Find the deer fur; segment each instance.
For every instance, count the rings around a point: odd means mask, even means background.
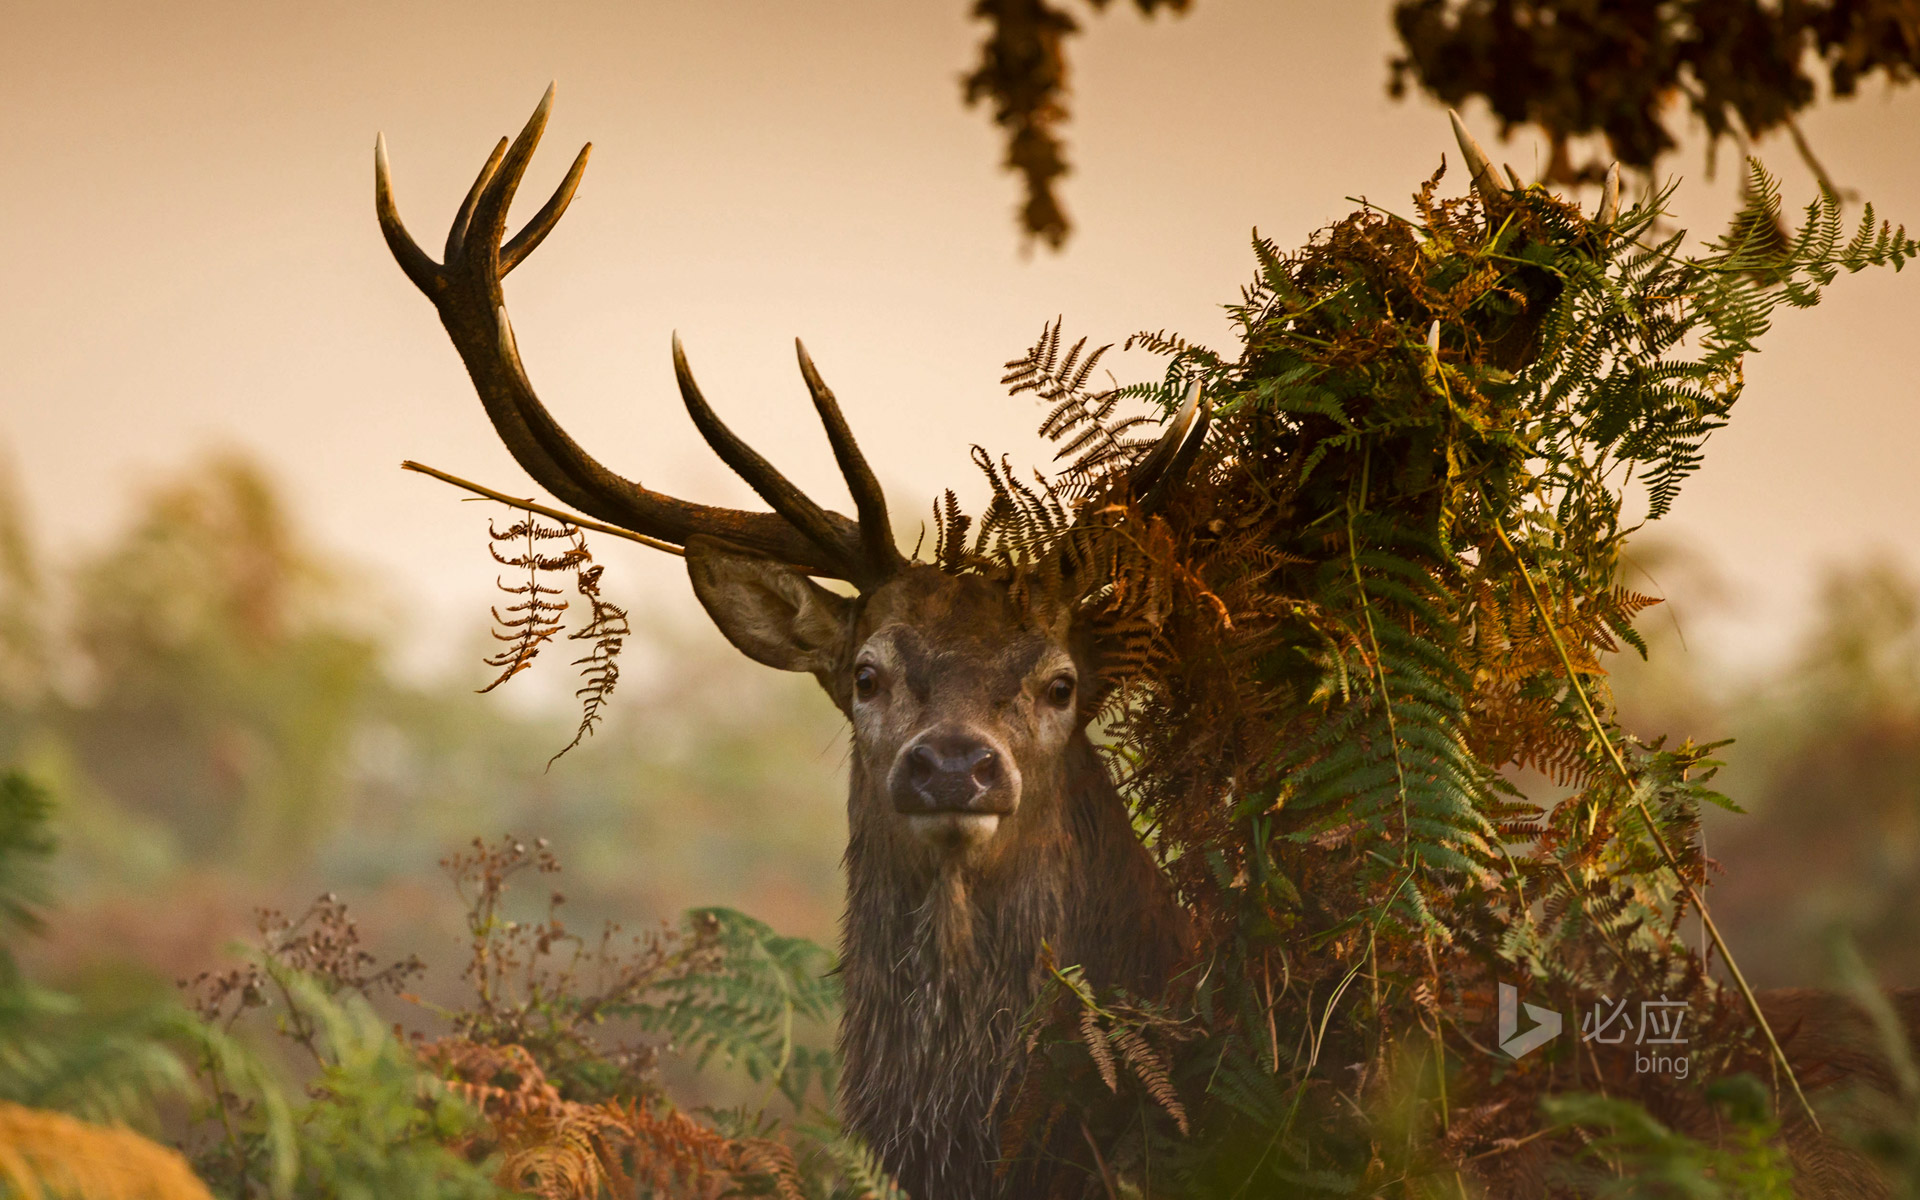
[[[1077,637],[1069,619],[1045,603],[1015,604],[1003,584],[917,565],[861,599],[843,599],[780,567],[696,543],[688,555],[696,593],[727,637],[749,655],[777,667],[811,671],[855,726],[849,797],[848,896],[843,931],[842,1114],[916,1200],[955,1200],[1043,1193],[1044,1181],[1032,1175],[996,1178],[998,1108],[1022,1069],[1018,1030],[1043,981],[1043,948],[1063,964],[1080,964],[1091,983],[1157,995],[1188,937],[1183,911],[1133,831],[1128,813],[1085,731],[1092,701],[1081,695],[1059,738],[1019,738],[1020,710],[1034,707],[1032,677],[1068,663],[1081,682],[1096,679],[1095,647]],[[1017,806],[982,843],[929,843],[898,812],[888,784],[904,744],[928,720],[995,730],[1012,746],[1021,784]],[[864,713],[851,692],[857,657],[887,642],[903,643],[921,678],[902,670],[903,712]]]

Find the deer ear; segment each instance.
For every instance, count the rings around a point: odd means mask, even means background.
[[[696,537],[685,547],[688,570],[696,596],[725,637],[750,658],[778,669],[826,674],[834,670],[844,639],[852,602],[821,587],[798,570],[732,549],[723,544]]]

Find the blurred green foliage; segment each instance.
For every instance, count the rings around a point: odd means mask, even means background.
[[[827,937],[839,908],[838,856],[844,841],[841,720],[810,681],[762,672],[704,630],[692,638],[641,617],[611,721],[549,771],[546,760],[568,739],[576,714],[473,695],[485,672],[476,653],[443,678],[403,678],[394,666],[404,600],[364,567],[317,549],[296,527],[272,482],[256,465],[228,454],[201,460],[140,497],[128,523],[93,550],[57,563],[36,549],[30,506],[0,478],[0,764],[24,767],[59,799],[56,825],[66,849],[56,868],[68,913],[41,954],[73,967],[92,957],[133,951],[168,978],[204,966],[218,945],[251,928],[254,906],[296,904],[323,888],[349,891],[380,933],[418,945],[422,933],[444,934],[449,954],[459,944],[453,903],[421,903],[417,880],[449,849],[478,834],[544,835],[567,853],[573,913],[641,921],[675,914],[692,898],[783,915],[782,932]],[[484,637],[488,569],[484,514],[475,512],[473,634]],[[621,563],[613,561],[606,586],[621,588]],[[176,905],[151,906],[155,894],[179,896]]]
[[[49,715],[95,783],[146,818],[161,824],[195,855],[270,868],[284,866],[329,827],[341,806],[337,778],[355,720],[378,680],[375,642],[336,616],[347,584],[301,546],[270,483],[254,465],[219,457],[199,472],[155,491],[130,531],[74,573],[69,635],[88,672],[81,702],[60,704]]]
[[[104,1200],[125,1196],[294,1200],[482,1200],[513,1195],[569,1200],[614,1196],[778,1195],[793,1200],[835,1200],[895,1195],[862,1146],[841,1137],[831,1115],[831,1054],[797,1035],[796,1024],[830,1020],[839,1003],[831,953],[726,909],[689,912],[678,929],[618,945],[611,932],[595,946],[566,930],[555,914],[529,927],[501,916],[508,885],[529,868],[556,875],[560,866],[543,844],[478,842],[449,867],[472,933],[468,1001],[442,1015],[455,1032],[436,1038],[405,1034],[373,1008],[376,993],[397,991],[423,969],[413,959],[377,971],[343,905],[326,895],[296,921],[262,917],[262,942],[237,968],[201,974],[177,994],[128,1005],[46,989],[19,972],[12,953],[21,934],[41,928],[39,870],[54,851],[47,796],[16,772],[0,782],[0,1021],[0,1194]],[[657,1072],[658,1047],[609,1042],[597,1027],[637,1012],[643,1027],[670,1030],[702,1067],[715,1058],[743,1063],[769,1085],[760,1102],[690,1118],[667,1098]],[[777,1090],[795,1118],[766,1108]]]
[[[395,665],[397,598],[365,568],[318,550],[299,532],[265,473],[237,456],[211,456],[140,496],[128,524],[79,557],[54,564],[36,547],[30,506],[0,477],[0,770],[10,771],[0,792],[0,924],[37,931],[49,895],[61,906],[38,939],[0,941],[0,1102],[122,1123],[182,1145],[217,1195],[495,1196],[497,1173],[552,1170],[557,1146],[593,1143],[631,1168],[662,1161],[691,1181],[770,1171],[823,1195],[871,1166],[828,1116],[833,1060],[825,1046],[837,1007],[828,951],[789,932],[827,935],[838,909],[842,813],[839,716],[806,680],[770,678],[712,637],[698,642],[655,624],[636,635],[615,719],[549,771],[577,715],[478,696],[480,652],[441,678],[404,678]],[[389,1032],[393,1016],[469,1045],[524,1049],[557,1087],[548,1125],[498,1126],[441,1086],[443,1067]],[[478,927],[456,847],[508,828],[567,849],[573,864],[562,895],[495,900]],[[780,933],[725,907],[684,919],[707,931],[668,988],[604,954],[628,936],[614,926],[597,945],[572,933],[614,916],[643,931],[694,896],[782,916]],[[415,1007],[367,995],[358,932],[331,895],[294,923],[275,914],[327,888],[352,894],[382,955],[416,951],[429,967]],[[483,1002],[461,997],[458,956],[483,945],[527,971]],[[198,974],[195,992],[230,977],[233,1003],[188,1009],[170,983]],[[810,1123],[775,1149],[763,1109],[778,1098]],[[486,525],[476,520],[474,635],[485,627]],[[236,937],[256,931],[265,946],[240,969],[214,970]],[[673,1114],[666,1086],[685,1103],[737,1104],[703,1124]],[[643,1042],[604,1047],[586,1032],[606,1021]],[[693,1054],[657,1056],[649,1027],[684,1040]],[[35,974],[64,980],[65,991],[27,981]]]
[[[1751,1075],[1740,1074],[1716,1081],[1707,1089],[1725,1123],[1727,1136],[1721,1145],[1708,1145],[1673,1131],[1636,1103],[1586,1093],[1547,1098],[1542,1104],[1549,1119],[1562,1126],[1588,1131],[1581,1160],[1568,1172],[1580,1193],[1600,1199],[1653,1196],[1689,1197],[1699,1200],[1793,1200],[1792,1173],[1786,1154],[1774,1141],[1779,1128],[1770,1115],[1770,1099],[1763,1085]]]
[[[1755,670],[1678,650],[1680,625],[1658,618],[1645,622],[1655,649],[1649,663],[1622,662],[1613,675],[1624,719],[1635,728],[1664,729],[1700,739],[1734,738],[1719,785],[1747,811],[1745,815],[1712,814],[1704,827],[1708,851],[1723,867],[1712,888],[1714,911],[1756,981],[1770,987],[1803,984],[1826,976],[1828,936],[1837,928],[1852,938],[1886,984],[1920,986],[1920,826],[1920,581],[1909,568],[1880,557],[1829,565],[1816,587],[1809,622],[1777,663]],[[1698,574],[1677,570],[1670,598],[1684,622],[1709,618],[1736,599]],[[1647,557],[1668,564],[1683,554],[1669,546]]]

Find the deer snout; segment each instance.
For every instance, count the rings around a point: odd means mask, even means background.
[[[1013,810],[1013,797],[1006,785],[1008,774],[1004,755],[987,741],[975,735],[957,731],[942,731],[923,736],[904,752],[894,773],[891,790],[896,811],[909,815],[948,813],[973,813],[1005,815]]]

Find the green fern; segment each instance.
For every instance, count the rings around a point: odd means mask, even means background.
[[[871,1149],[850,1135],[829,1138],[823,1144],[824,1152],[839,1171],[841,1178],[831,1192],[831,1200],[909,1200],[906,1194],[884,1169]]]
[[[1470,1157],[1507,1137],[1570,1137],[1539,1127],[1531,1098],[1577,1089],[1581,1064],[1551,1047],[1518,1074],[1466,1031],[1497,981],[1529,983],[1567,1012],[1603,994],[1678,995],[1699,1009],[1721,1062],[1749,1053],[1739,1001],[1712,982],[1678,932],[1708,880],[1697,829],[1702,808],[1732,803],[1712,789],[1716,747],[1636,738],[1612,722],[1603,660],[1626,646],[1645,654],[1633,617],[1654,601],[1617,583],[1628,498],[1638,491],[1651,521],[1668,514],[1740,397],[1742,365],[1782,306],[1810,306],[1841,271],[1905,264],[1920,244],[1867,211],[1850,235],[1833,196],[1818,196],[1788,231],[1777,184],[1753,163],[1743,206],[1725,235],[1691,256],[1681,234],[1654,236],[1666,191],[1602,226],[1541,188],[1441,201],[1435,175],[1414,198],[1414,221],[1367,207],[1290,254],[1255,234],[1255,276],[1228,311],[1241,344],[1227,355],[1160,331],[1128,340],[1168,358],[1163,379],[1087,393],[1084,340],[1063,353],[1056,322],[1009,379],[1050,401],[1043,428],[1070,460],[1059,483],[1022,484],[1007,464],[976,456],[995,497],[962,568],[1086,584],[1083,602],[1119,647],[1110,723],[1138,821],[1217,947],[1190,996],[1196,1031],[1170,1075],[1200,1107],[1198,1145],[1172,1135],[1146,1112],[1102,1117],[1114,1162],[1153,1162],[1194,1196],[1289,1191],[1363,1195],[1420,1178],[1453,1195],[1448,1155]],[[1198,378],[1216,415],[1191,481],[1172,506],[1149,518],[1115,505],[1126,457],[1087,455],[1129,401],[1162,412]],[[1631,1107],[1566,1116],[1607,1126],[1614,1150],[1690,1178],[1749,1170],[1760,1195],[1779,1172],[1755,1144],[1731,1159],[1639,1122]],[[1479,1105],[1496,1093],[1506,1102],[1445,1144],[1425,1136],[1454,1102]],[[1114,1072],[1088,1069],[1056,1081],[1095,1114]],[[1540,769],[1566,790],[1548,805],[1521,795],[1510,774]],[[1393,1058],[1413,1082],[1390,1086],[1341,1074],[1384,1070]],[[1074,1040],[1067,1014],[1035,1016],[1061,1042]]]
[[[645,1003],[607,1006],[608,1015],[634,1017],[648,1030],[667,1034],[675,1045],[693,1054],[696,1065],[703,1068],[716,1058],[737,1065],[753,1080],[777,1089],[799,1111],[810,1088],[817,1083],[831,1106],[837,1063],[831,1049],[805,1044],[802,1036],[831,1022],[839,1010],[839,990],[831,952],[807,939],[777,935],[766,924],[725,907],[689,911],[686,920],[695,933],[707,935],[715,949],[715,960],[704,969],[662,981]]]
[[[1750,1076],[1735,1076],[1717,1083],[1708,1092],[1725,1114],[1728,1130],[1720,1145],[1712,1145],[1673,1131],[1633,1101],[1583,1094],[1550,1097],[1543,1106],[1548,1119],[1565,1129],[1582,1131],[1587,1139],[1578,1164],[1565,1169],[1566,1181],[1596,1200],[1653,1196],[1709,1200],[1792,1200],[1794,1172],[1784,1152],[1770,1141],[1778,1130],[1768,1115],[1765,1089]]]

